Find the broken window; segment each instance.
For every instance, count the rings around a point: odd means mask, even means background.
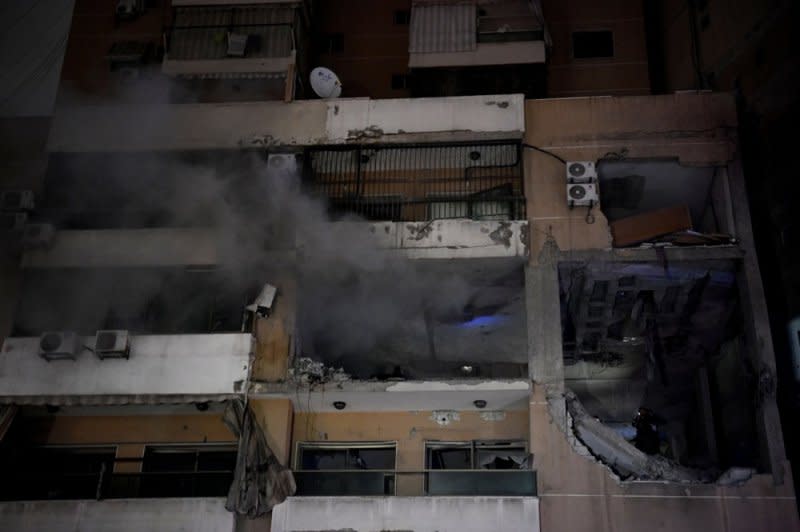
[[[426,465],[428,469],[453,469],[457,470],[474,469],[526,469],[528,462],[528,455],[525,442],[513,441],[470,441],[466,442],[426,442]]]
[[[448,442],[428,441],[426,445],[426,463],[425,490],[427,495],[535,495],[536,490],[535,472],[529,469],[529,455],[524,441],[482,441]]]
[[[391,443],[331,443],[327,444],[309,443],[301,443],[298,447],[295,474],[298,495],[393,495],[395,490],[395,445]]]

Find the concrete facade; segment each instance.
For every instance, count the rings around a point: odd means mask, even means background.
[[[532,497],[320,497],[292,497],[273,510],[272,532],[340,530],[350,530],[361,532],[380,530],[412,530],[416,532],[472,532],[496,530],[539,532],[538,500]]]
[[[155,151],[205,149],[236,149],[253,147],[292,146],[345,143],[349,141],[384,142],[475,140],[487,138],[520,138],[524,129],[524,101],[522,95],[488,95],[467,97],[382,100],[358,99],[341,99],[334,101],[310,100],[291,102],[257,102],[214,104],[80,106],[59,108],[54,117],[48,145],[50,152]]]
[[[0,503],[0,530],[11,532],[171,532],[177,531],[194,532],[234,532],[234,516],[224,508],[224,498],[189,498],[183,499],[151,499],[92,501],[62,501],[6,502]]]
[[[39,338],[10,338],[5,341],[0,358],[0,388],[4,402],[28,402],[56,404],[62,401],[71,402],[77,397],[83,397],[82,402],[108,402],[104,395],[127,396],[134,402],[141,402],[134,397],[159,396],[198,396],[231,395],[239,393],[247,379],[252,337],[248,334],[209,334],[205,335],[140,335],[131,337],[130,358],[101,360],[86,349],[74,360],[47,361],[38,356]],[[84,338],[84,345],[93,345],[94,338]],[[199,371],[186,371],[191,367]]]
[[[530,367],[533,384],[530,407],[531,423],[530,447],[539,477],[540,515],[543,530],[602,530],[606,531],[649,530],[800,530],[790,472],[785,457],[774,397],[768,395],[758,411],[763,471],[735,488],[711,484],[620,481],[606,465],[600,463],[576,437],[566,408],[557,266],[562,261],[656,260],[649,250],[612,250],[607,220],[598,210],[593,224],[586,223],[583,213],[570,212],[563,199],[563,165],[544,154],[531,152],[526,169],[530,180],[525,189],[537,191],[528,196],[531,228],[531,265],[526,273]],[[729,193],[718,206],[728,209],[733,220],[730,229],[739,239],[738,249],[714,248],[668,249],[664,261],[739,257],[742,282],[738,292],[752,312],[745,321],[745,333],[755,365],[775,368],[769,335],[758,273],[754,272],[755,249],[750,235],[748,207],[742,191],[743,179],[737,168],[736,136],[731,131],[736,121],[732,98],[724,94],[620,98],[594,98],[529,102],[526,140],[532,144],[551,151],[568,160],[597,160],[612,151],[631,158],[674,157],[689,164],[722,166],[721,176]],[[642,124],[649,124],[647,134],[642,134]]]

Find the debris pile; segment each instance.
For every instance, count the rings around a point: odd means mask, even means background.
[[[350,375],[345,372],[341,367],[337,368],[327,367],[322,363],[307,357],[298,357],[293,367],[289,369],[289,379],[300,384],[319,384],[329,382],[343,382],[351,379]]]

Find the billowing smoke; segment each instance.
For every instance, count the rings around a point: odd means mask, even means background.
[[[298,284],[298,322],[304,354],[341,361],[410,343],[403,348],[428,352],[426,326],[431,320],[458,321],[478,294],[468,280],[450,271],[425,268],[418,262],[404,259],[396,250],[384,249],[366,226],[353,217],[332,225],[325,202],[304,192],[299,175],[269,169],[264,152],[243,151],[184,154],[118,154],[55,156],[51,161],[43,212],[62,227],[140,227],[189,226],[214,227],[218,236],[219,262],[212,271],[99,269],[54,274],[29,281],[17,325],[22,330],[74,328],[88,333],[101,328],[125,328],[147,332],[205,332],[211,330],[237,330],[241,323],[242,308],[266,281],[279,285],[289,271]],[[209,300],[216,311],[208,312]]]

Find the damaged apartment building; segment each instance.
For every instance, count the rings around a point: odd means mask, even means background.
[[[730,94],[692,91],[650,96],[642,4],[622,0],[604,14],[587,3],[509,0],[348,2],[337,0],[233,3],[198,0],[94,2],[76,0],[55,115],[41,133],[42,154],[24,153],[4,168],[0,328],[0,530],[378,531],[799,530],[795,494],[775,399],[775,363],[741,167],[735,103]],[[317,99],[307,81],[312,66],[332,67],[341,78],[341,97]]]

